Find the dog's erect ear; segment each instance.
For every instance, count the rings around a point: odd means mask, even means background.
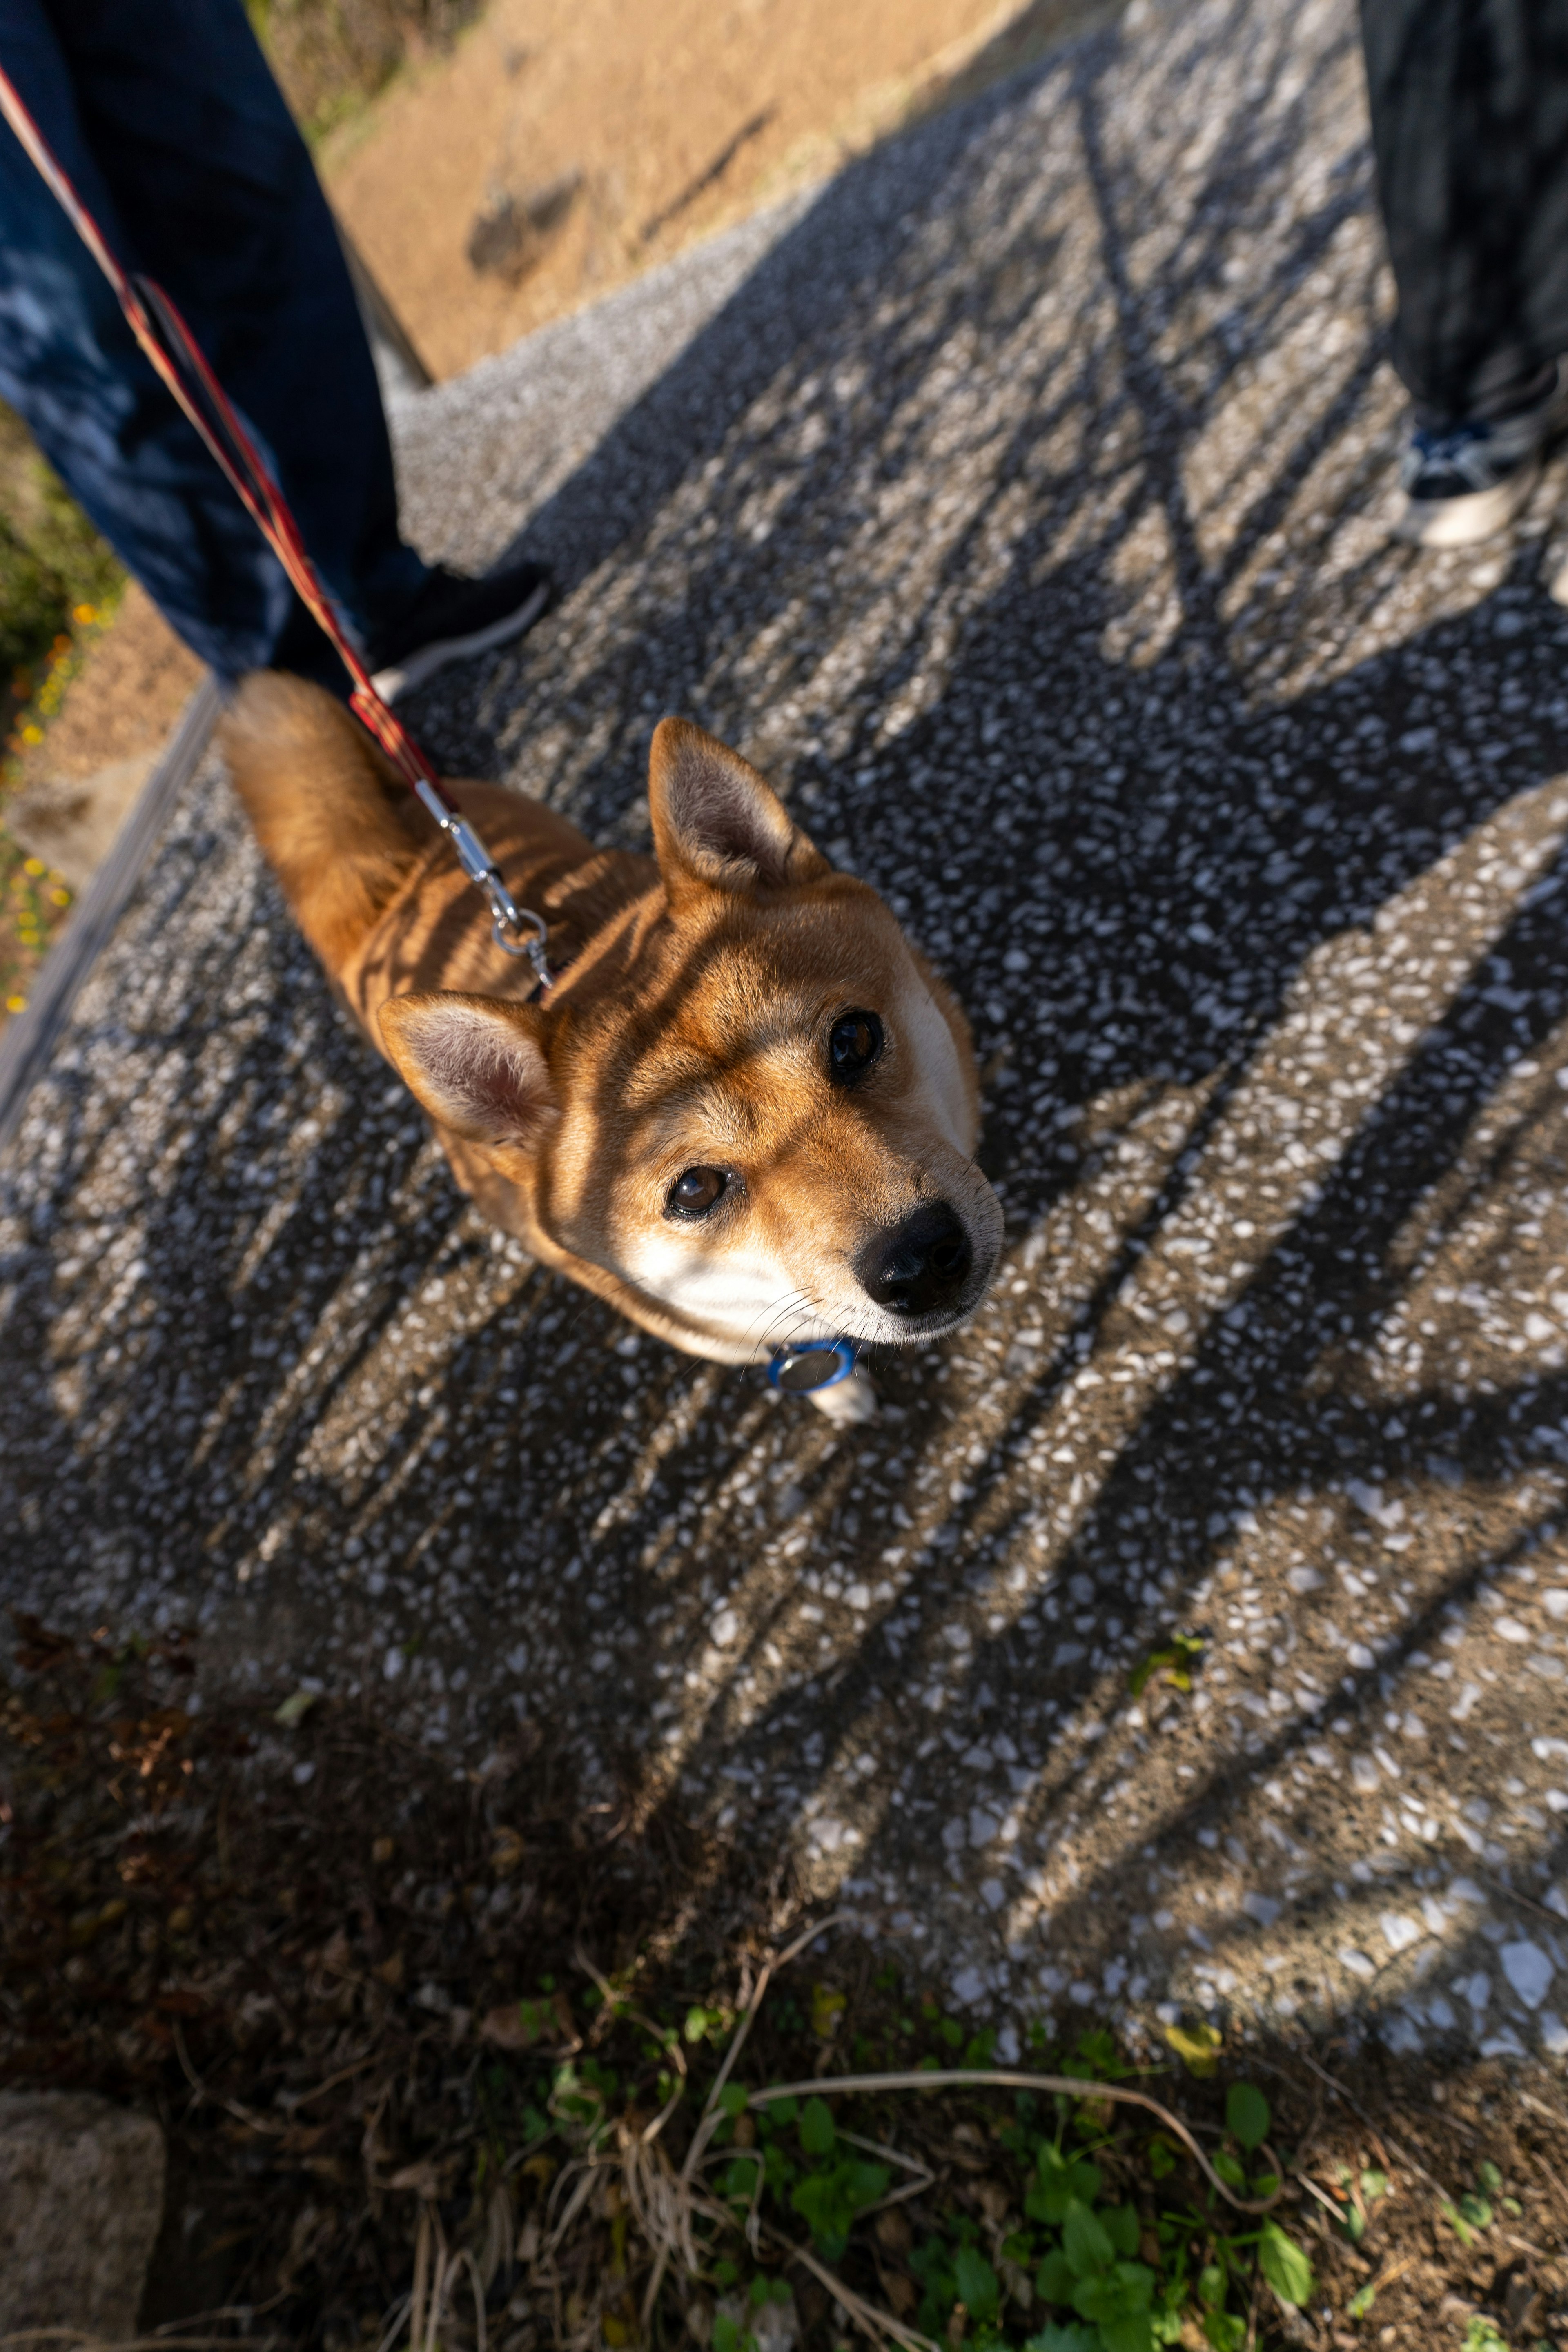
[[[794,821],[763,778],[737,754],[689,721],[668,717],[655,730],[650,760],[649,801],[656,851],[668,889],[677,890],[684,881],[739,894],[803,883],[829,871],[828,864]]]
[[[377,1019],[387,1055],[418,1101],[437,1122],[476,1144],[532,1149],[559,1114],[542,1044],[545,1016],[538,1007],[458,992],[396,995],[383,1003]]]

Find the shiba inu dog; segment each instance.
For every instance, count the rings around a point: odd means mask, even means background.
[[[897,1345],[940,1336],[971,1315],[984,1296],[1001,1244],[1001,1208],[972,1156],[978,1128],[978,1088],[965,1017],[873,889],[830,866],[758,772],[693,723],[667,718],[654,732],[648,784],[655,857],[596,848],[564,818],[515,792],[472,782],[450,787],[516,898],[546,919],[554,983],[538,999],[530,968],[495,945],[484,908],[436,826],[347,712],[320,688],[270,672],[246,680],[224,725],[224,748],[240,796],[300,928],[347,1005],[433,1120],[458,1181],[489,1220],[651,1333],[700,1358],[743,1364],[832,1339]],[[871,1384],[858,1372],[812,1393],[832,1419],[857,1420],[873,1408]]]

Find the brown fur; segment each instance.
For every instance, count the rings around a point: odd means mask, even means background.
[[[530,1001],[531,969],[493,945],[484,908],[437,830],[339,704],[303,682],[268,673],[247,679],[225,726],[225,747],[237,787],[303,931],[349,1006],[430,1113],[458,1181],[492,1222],[647,1328],[700,1355],[745,1361],[810,1326],[889,1338],[847,1273],[867,1234],[891,1228],[923,1202],[955,1200],[989,1271],[1001,1224],[993,1196],[968,1158],[978,1118],[973,1058],[963,1014],[869,887],[831,867],[746,763],[687,722],[667,719],[656,732],[649,786],[657,859],[596,849],[562,816],[517,793],[473,783],[450,786],[521,902],[544,915],[561,976],[542,1003]],[[888,1024],[888,1051],[869,1081],[850,1094],[827,1085],[822,1062],[823,1024],[858,1004],[877,1008]],[[737,1171],[722,1216],[700,1231],[670,1219],[670,1188],[682,1169],[707,1163]]]

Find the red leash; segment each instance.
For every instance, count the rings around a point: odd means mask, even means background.
[[[352,678],[351,707],[448,838],[465,872],[487,898],[496,942],[509,954],[529,957],[542,989],[551,986],[553,976],[545,957],[546,925],[537,914],[517,906],[477,832],[464,818],[427,760],[375,688],[361,657],[349,640],[311,562],[294,517],[237,413],[227,399],[174,303],[155,281],[125,272],[4,70],[0,68],[0,110],[111,286],[138,343],[229,480],[307,608],[330,640]]]

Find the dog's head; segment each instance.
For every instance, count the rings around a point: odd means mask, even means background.
[[[639,911],[625,954],[564,976],[542,1006],[452,994],[391,998],[379,1016],[390,1056],[427,1109],[526,1193],[532,1223],[559,1258],[606,1273],[632,1295],[621,1303],[649,1328],[734,1361],[760,1358],[774,1346],[837,1333],[876,1342],[923,1340],[952,1328],[980,1304],[996,1260],[1003,1220],[994,1194],[971,1157],[979,1118],[972,1054],[964,1018],[873,889],[831,868],[755,770],[694,725],[667,719],[653,738],[649,802],[662,889]]]

